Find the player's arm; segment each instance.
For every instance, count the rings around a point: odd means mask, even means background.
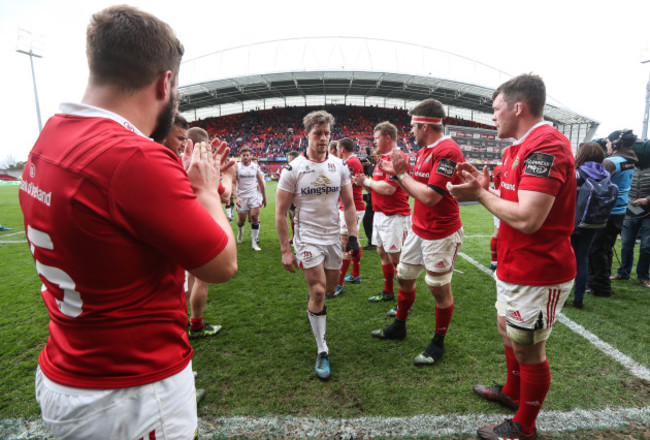
[[[385,181],[377,181],[373,180],[369,177],[364,174],[355,174],[352,179],[356,185],[362,186],[368,191],[375,191],[376,193],[389,196],[395,193],[397,187],[392,185]]]
[[[443,188],[436,190],[433,187],[417,181],[408,174],[408,165],[406,161],[399,150],[394,150],[391,155],[391,165],[389,174],[397,176],[401,188],[411,196],[419,200],[426,206],[434,206],[442,199],[444,190]],[[382,172],[387,161],[382,161]]]
[[[232,193],[234,187],[233,182],[235,167],[231,166],[227,171],[222,174],[222,179],[221,183],[224,189],[224,190],[221,194],[221,204],[229,204]]]
[[[218,184],[220,180],[220,167],[227,159],[227,154],[225,142],[219,147],[216,154],[212,156],[212,149],[202,142],[192,149],[192,159],[188,169],[188,176],[198,200],[228,237],[228,241],[225,247],[219,254],[203,265],[190,270],[191,274],[209,283],[220,283],[228,281],[237,270],[237,256],[235,239],[230,225],[220,204],[221,199],[218,190]],[[186,154],[190,153],[186,148]]]
[[[348,230],[350,236],[358,237],[357,224],[357,218],[354,200],[352,190],[352,183],[346,185],[341,188],[340,197],[344,207],[344,216],[345,220]]]
[[[463,183],[457,185],[447,184],[447,189],[451,195],[459,200],[472,201],[477,201],[484,205],[491,213],[515,229],[526,234],[532,234],[540,228],[546,219],[555,201],[555,196],[537,191],[517,190],[518,202],[505,200],[487,186],[485,172],[481,174],[469,164],[459,164],[456,171]]]
[[[261,171],[257,173],[257,182],[260,193],[261,191],[262,197],[262,203],[265,208],[266,206],[266,194],[265,190],[266,186]]]
[[[277,188],[276,199],[276,211],[275,215],[276,221],[276,229],[281,248],[282,258],[282,263],[285,269],[291,272],[295,272],[294,267],[297,267],[297,263],[289,242],[288,233],[288,225],[286,220],[287,214],[294,198],[294,194]]]

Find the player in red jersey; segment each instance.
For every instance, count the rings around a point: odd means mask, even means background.
[[[343,260],[337,286],[335,291],[332,297],[336,297],[342,293],[344,289],[344,282],[355,284],[361,283],[360,268],[360,263],[362,252],[361,247],[356,257],[352,257],[346,251],[343,255]],[[337,155],[348,168],[351,176],[359,173],[363,174],[363,167],[359,159],[354,153],[354,144],[351,138],[345,137],[339,140],[336,147]],[[363,187],[353,182],[352,189],[355,208],[357,216],[357,231],[362,221],[365,213],[365,204],[363,200],[362,188]],[[343,204],[341,200],[339,211],[341,230],[341,241],[343,250],[347,247],[348,237],[349,233],[345,221],[345,213]],[[352,270],[349,276],[347,272],[352,262]]]
[[[491,258],[490,265],[490,270],[496,270],[497,266],[497,244],[500,221],[498,217],[493,216],[494,229],[493,234],[491,238],[490,245]],[[493,186],[494,190],[498,192],[501,184],[502,165],[498,163],[493,170],[492,174],[492,178]]]
[[[507,379],[504,386],[475,386],[474,391],[481,396],[518,410],[515,416],[501,424],[483,427],[478,430],[479,437],[485,439],[509,438],[525,440],[537,438],[535,422],[550,386],[551,376],[546,353],[546,343],[555,320],[572,288],[576,272],[576,264],[571,242],[576,201],[576,183],[574,162],[570,141],[542,117],[546,96],[545,86],[539,75],[523,74],[508,81],[497,88],[493,95],[493,116],[499,137],[517,139],[506,151],[503,161],[500,195],[489,189],[489,174],[485,167],[482,173],[469,164],[458,164],[457,173],[464,182],[460,185],[448,185],[449,192],[460,200],[477,200],[501,220],[498,240],[497,293],[497,326],[506,350]]]
[[[375,214],[373,220],[372,242],[377,246],[377,252],[381,260],[384,283],[383,291],[367,299],[370,302],[394,301],[394,281],[395,271],[399,261],[404,241],[411,227],[411,208],[408,201],[409,196],[400,186],[396,177],[382,171],[377,163],[371,179],[362,174],[355,174],[352,179],[358,184],[362,184],[371,194]],[[380,161],[389,161],[392,151],[398,151],[407,160],[407,155],[399,150],[396,144],[397,134],[397,128],[387,120],[376,125],[374,129],[374,141],[377,147],[377,153]],[[393,316],[393,309],[388,314]]]
[[[186,334],[187,318],[183,268],[209,282],[225,282],[237,271],[235,239],[219,203],[218,187],[221,157],[228,157],[224,142],[213,157],[210,145],[186,146],[187,173],[175,153],[158,143],[168,137],[177,108],[177,77],[183,48],[170,27],[152,15],[128,6],[113,6],[94,14],[87,30],[87,52],[91,76],[81,104],[62,104],[62,112],[49,119],[30,153],[19,192],[27,238],[43,285],[42,296],[50,317],[48,340],[39,357],[35,389],[44,422],[56,438],[86,439],[91,438],[191,438],[197,434],[196,396],[191,366],[192,350]]]
[[[433,338],[424,351],[415,357],[414,364],[418,366],[431,365],[440,360],[444,352],[444,340],[453,315],[454,304],[451,283],[456,256],[462,244],[463,230],[459,214],[458,202],[446,191],[446,184],[457,179],[454,175],[456,164],[464,161],[460,147],[449,137],[443,135],[443,121],[445,114],[443,104],[433,98],[421,102],[408,112],[412,117],[412,132],[418,145],[422,147],[418,152],[412,176],[407,173],[408,165],[400,151],[393,151],[390,162],[382,160],[379,167],[386,173],[397,176],[400,186],[415,199],[411,231],[406,239],[397,269],[398,281],[398,306],[395,319],[390,326],[371,332],[372,336],[382,339],[403,339],[406,335],[406,320],[415,299],[417,278],[426,269],[425,281],[435,300],[435,330]]]

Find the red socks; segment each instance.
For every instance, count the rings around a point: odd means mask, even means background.
[[[520,396],[520,367],[515,355],[513,348],[504,345],[505,351],[507,370],[507,377],[506,382],[502,389],[502,392],[512,399],[515,400],[519,400]]]
[[[360,262],[362,253],[362,249],[360,246],[359,248],[357,257],[352,257],[352,270],[351,275],[357,279],[360,275]]]
[[[384,292],[390,294],[394,293],[393,283],[394,285],[395,268],[391,263],[386,265],[382,265],[382,270],[384,277]]]
[[[347,273],[349,267],[351,263],[351,259],[343,259],[339,277],[338,281],[338,285],[344,285],[344,279]]]
[[[398,288],[398,306],[397,311],[396,318],[401,320],[406,321],[411,308],[415,300],[416,295],[416,291],[406,292]]]
[[[531,435],[535,428],[535,421],[550,387],[551,381],[551,376],[550,369],[547,359],[543,363],[530,365],[520,364],[520,379],[521,383],[520,390],[520,399],[519,408],[512,420],[521,424],[522,432],[527,435]]]
[[[449,307],[444,309],[441,309],[436,306],[435,309],[435,315],[436,323],[435,332],[441,335],[446,335],[453,314],[454,304]]]
[[[199,318],[191,318],[190,321],[190,329],[193,330],[200,330],[203,326],[203,317]]]

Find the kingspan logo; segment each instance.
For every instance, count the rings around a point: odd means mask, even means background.
[[[341,188],[329,185],[333,184],[330,179],[322,175],[320,175],[310,184],[314,187],[301,188],[301,195],[326,195],[334,192],[338,192]]]

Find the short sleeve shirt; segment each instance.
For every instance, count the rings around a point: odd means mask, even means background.
[[[505,222],[501,222],[497,244],[498,260],[497,276],[500,280],[514,284],[531,285],[551,285],[566,282],[576,278],[576,264],[570,238],[573,231],[576,202],[576,189],[575,166],[570,141],[548,123],[540,123],[534,127],[517,143],[507,149],[503,160],[500,190],[500,197],[509,201],[518,202],[518,191],[523,190],[540,192],[555,196],[553,205],[546,219],[538,231],[532,234],[526,234],[511,227]]]
[[[427,206],[417,199],[415,200],[412,227],[414,233],[427,240],[439,240],[452,234],[462,227],[457,200],[452,197],[446,189],[447,182],[458,183],[459,179],[455,175],[455,165],[464,161],[463,155],[458,145],[450,137],[442,137],[437,142],[418,151],[416,161],[412,175],[415,180],[428,186],[442,195],[441,200],[434,206]]]
[[[411,215],[411,208],[408,201],[409,195],[399,186],[397,178],[388,174],[383,172],[377,164],[374,168],[372,180],[386,182],[397,189],[392,195],[384,195],[372,190],[372,199],[373,211],[382,213],[388,216],[398,215],[407,216]],[[391,152],[379,157],[381,161],[389,161]],[[404,152],[400,151],[400,153],[406,162],[409,163],[408,157]]]
[[[296,207],[294,220],[295,224],[295,235],[300,242],[326,245],[340,242],[339,212],[337,208],[340,191],[343,186],[351,184],[349,172],[341,160],[333,156],[329,155],[324,161],[320,162],[313,161],[305,157],[300,156],[286,166],[281,175],[278,185],[278,189],[293,194],[293,203]]]
[[[237,171],[237,196],[241,198],[253,197],[258,195],[259,191],[257,177],[258,175],[263,176],[263,174],[258,164],[254,162],[252,162],[247,166],[240,162],[239,161]]]
[[[197,200],[180,160],[165,147],[137,134],[129,122],[105,116],[106,111],[92,107],[78,105],[62,108],[68,112],[50,118],[29,155],[19,193],[27,237],[43,284],[42,296],[50,317],[48,341],[39,357],[39,365],[48,378],[63,385],[86,388],[123,388],[154,382],[173,375],[186,367],[193,354],[186,335],[187,309],[183,283],[185,270],[203,265],[220,253],[227,244],[228,237]]]

